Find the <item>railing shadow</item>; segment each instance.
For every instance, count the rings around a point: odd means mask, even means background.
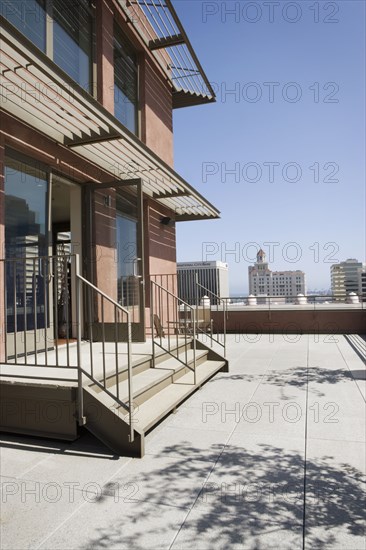
[[[86,458],[91,457],[107,460],[119,460],[120,458],[101,442],[81,427],[80,432],[80,436],[77,440],[70,442],[62,442],[45,438],[39,438],[32,436],[27,436],[3,433],[1,435],[1,448],[7,448],[28,452],[34,452],[48,454],[74,455],[81,456]]]

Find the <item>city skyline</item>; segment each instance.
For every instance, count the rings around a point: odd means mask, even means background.
[[[221,220],[207,223],[177,224],[177,241],[178,261],[201,260],[229,262],[231,293],[247,291],[247,271],[255,256],[255,247],[242,255],[250,242],[267,251],[264,242],[279,243],[270,264],[273,269],[302,269],[307,273],[308,288],[330,288],[330,265],[353,257],[365,261],[365,104],[364,2],[336,2],[333,15],[320,3],[303,1],[296,22],[295,8],[301,3],[293,2],[293,12],[284,11],[286,3],[280,2],[271,19],[263,2],[258,13],[243,10],[246,3],[176,2],[176,8],[185,25],[190,28],[190,37],[217,92],[216,105],[196,107],[188,112],[176,111],[174,115],[175,139],[175,168],[221,209]],[[303,253],[297,262],[288,261],[281,251],[289,243],[296,243]],[[204,243],[215,243],[215,253],[204,256]],[[227,251],[234,250],[239,242],[239,256]],[[244,6],[235,13],[237,5]],[[318,5],[320,13],[313,12]]]

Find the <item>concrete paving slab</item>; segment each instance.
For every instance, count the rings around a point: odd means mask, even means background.
[[[111,478],[111,496],[113,496],[114,484],[121,488],[125,488],[125,494],[130,493],[134,501],[139,502],[145,501],[159,505],[183,508],[189,509],[201,491],[208,476],[213,467],[213,463],[196,453],[192,447],[188,448],[176,449],[176,456],[172,457],[161,454],[150,456],[147,464],[140,460],[135,460],[127,467]]]
[[[363,535],[365,499],[363,491],[365,468],[364,426],[365,414],[363,395],[357,382],[365,382],[359,374],[356,379],[350,371],[362,371],[358,356],[342,336],[337,336],[337,342],[329,342],[329,336],[300,336],[296,342],[287,341],[281,334],[271,340],[263,334],[257,343],[246,342],[242,335],[228,335],[228,354],[232,359],[229,373],[220,373],[158,426],[146,439],[146,455],[142,460],[118,459],[90,436],[90,440],[55,445],[48,441],[38,445],[31,439],[26,443],[17,436],[6,436],[2,451],[3,463],[1,471],[6,502],[2,501],[2,547],[11,549],[36,548],[140,548],[259,549],[305,549],[365,550]],[[256,423],[229,413],[238,404],[257,403],[263,413]],[[338,423],[325,422],[333,411],[325,406],[330,403],[339,404]],[[289,422],[290,408],[292,402],[301,407],[301,414],[298,422]],[[215,407],[203,423],[202,411],[208,402]],[[78,483],[71,503],[69,486],[65,486],[71,475],[71,482]],[[269,406],[264,403],[275,403],[272,423]],[[57,493],[61,488],[61,497],[56,500]],[[146,346],[141,346],[141,353],[146,352]]]
[[[301,408],[297,405],[295,409],[294,406],[290,401],[290,407],[285,410],[286,415],[290,418],[297,416],[300,419],[296,422],[290,422],[282,416],[280,407],[274,410],[273,419],[269,418],[270,410],[268,407],[257,402],[255,402],[242,409],[245,411],[236,425],[233,437],[237,437],[243,439],[255,437],[267,437],[272,436],[275,438],[295,438],[304,437],[305,433],[305,424],[304,420],[301,416]],[[259,416],[257,421],[249,420],[255,418],[255,414]]]
[[[340,469],[332,467],[325,458],[314,461],[313,468],[320,471],[310,472],[306,495],[305,518],[305,548],[310,549],[315,548],[361,550],[365,549],[366,534],[365,523],[365,506],[366,502],[364,489],[354,478],[350,478]]]
[[[308,438],[333,440],[335,442],[339,441],[348,442],[365,442],[366,434],[366,423],[365,418],[360,418],[360,415],[356,414],[347,414],[342,412],[342,406],[340,405],[339,410],[332,404],[327,410],[327,416],[324,417],[323,421],[318,422],[310,421],[308,424]],[[330,417],[330,413],[332,413],[331,419]]]
[[[306,534],[304,550],[366,550],[366,543],[365,539],[366,535],[365,531],[359,535],[355,535],[350,532],[346,533],[344,529],[336,527],[332,526],[333,527],[313,527],[310,533],[306,531]]]
[[[310,439],[307,440],[307,456],[308,460],[313,461],[317,464],[322,461],[326,461],[326,468],[323,474],[327,475],[328,467],[332,472],[338,469],[344,476],[351,477],[361,482],[366,482],[366,462],[365,458],[366,452],[366,443],[354,442],[349,442],[321,439]]]
[[[220,403],[214,401],[209,398],[205,399],[201,398],[201,402],[197,401],[197,406],[191,407],[178,408],[175,414],[173,414],[169,417],[169,421],[167,425],[171,428],[187,428],[188,425],[190,429],[207,430],[222,431],[225,433],[230,433],[235,426],[236,420],[232,414],[229,418],[229,414],[226,422],[218,422],[217,415],[220,415]]]
[[[187,514],[187,510],[183,508],[164,506],[159,506],[154,502],[145,501],[139,502],[128,502],[125,498],[119,499],[108,496],[94,503],[87,503],[81,507],[75,515],[71,517],[39,547],[45,550],[51,549],[69,550],[80,549],[105,548],[118,550],[145,549],[154,550],[169,549]]]
[[[208,461],[215,461],[217,456],[223,447],[227,438],[225,432],[221,431],[193,429],[188,427],[184,428],[178,427],[177,428],[166,425],[159,433],[156,437],[154,437],[146,443],[145,450],[147,455],[155,455],[175,457],[180,457],[183,452],[189,454],[191,452],[193,457],[195,452],[197,456],[203,457]]]
[[[177,550],[187,550],[193,548],[197,550],[225,550],[229,548],[235,550],[265,550],[269,549],[302,550],[302,527],[301,523],[294,524],[291,519],[278,524],[263,516],[258,516],[254,518],[247,514],[249,508],[242,506],[240,515],[234,516],[225,513],[223,509],[218,509],[216,512],[194,508],[190,513],[173,544],[172,549]]]
[[[42,483],[23,480],[8,480],[1,482],[1,549],[6,550],[34,549],[38,547],[39,543],[63,522],[67,520],[85,502],[86,498],[93,498],[93,495],[56,483]]]
[[[101,484],[104,479],[112,476],[124,466],[128,464],[131,460],[130,458],[113,455],[101,454],[93,452],[93,449],[79,449],[77,450],[68,450],[67,452],[53,453],[49,457],[22,474],[18,479],[43,483],[57,483],[62,485],[71,484],[78,484],[81,486],[94,483]]]
[[[1,477],[1,506],[2,510],[1,539],[1,548],[21,549],[37,547],[40,541],[78,509],[84,502],[93,502],[110,489],[108,479],[132,459],[115,456],[88,433],[84,433],[80,439],[74,442],[65,442],[60,444],[56,441],[7,435],[2,440],[1,456],[5,458],[2,471],[5,475]],[[19,516],[22,517],[22,528],[19,529]]]
[[[220,488],[222,484],[235,485],[238,492],[245,487],[250,497],[251,492],[266,495],[280,495],[283,487],[288,486],[294,494],[295,487],[297,493],[302,492],[305,467],[305,451],[303,439],[255,436],[244,439],[238,434],[234,434],[216,462],[207,483],[215,482]],[[277,460],[280,455],[282,460]]]
[[[65,444],[48,440],[41,440],[29,437],[21,437],[10,434],[2,434],[1,438],[0,453],[0,475],[10,477],[20,477],[26,472],[48,458],[56,450],[60,450],[65,448]]]

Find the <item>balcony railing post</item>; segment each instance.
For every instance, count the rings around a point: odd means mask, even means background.
[[[74,257],[75,265],[75,271],[76,305],[76,311],[77,353],[78,384],[78,417],[79,425],[84,425],[85,423],[84,411],[83,394],[82,375],[81,352],[81,292],[80,288],[81,282],[78,276],[78,256]]]
[[[13,263],[13,298],[14,332],[14,344],[15,364],[18,364],[17,341],[17,333],[18,323],[17,300],[17,288],[16,284],[17,276],[17,263],[15,260]]]
[[[196,304],[197,315],[198,313],[198,288],[199,288],[212,295],[216,301],[216,312],[218,313],[220,311],[221,301],[222,299],[224,303],[223,310],[223,318],[224,316],[223,322],[224,342],[223,344],[219,336],[219,332],[217,332],[217,338],[214,338],[213,334],[213,330],[211,328],[211,333],[209,336],[207,329],[205,333],[207,337],[211,337],[211,344],[213,348],[213,340],[218,344],[224,348],[224,354],[226,354],[226,328],[227,314],[225,305],[227,300],[224,298],[220,298],[220,296],[214,293],[209,289],[205,287],[198,282],[198,277],[196,273],[196,283],[195,288],[196,300],[197,306]],[[200,330],[197,325],[197,334]],[[205,304],[203,304],[203,308],[205,308]],[[211,311],[211,303],[210,305],[210,313]]]
[[[196,283],[195,288],[195,298],[197,311],[198,311],[198,307],[199,303],[198,304],[199,297],[198,299],[199,294],[198,289],[199,288],[198,273],[196,273],[195,276]]]
[[[226,339],[227,321],[227,306],[226,299],[224,299],[224,305],[223,303],[224,311],[224,349],[224,357],[226,357]]]
[[[196,330],[197,318],[197,309],[196,312],[193,308],[193,356],[194,377],[194,384],[195,386],[197,382],[196,375],[196,338],[197,334]]]
[[[131,327],[130,312],[127,315],[127,344],[128,366],[128,376],[129,410],[129,414],[130,434],[129,439],[131,443],[134,441],[133,414],[133,388],[132,375],[133,377],[132,370],[132,348],[131,350],[132,342],[132,331]]]
[[[154,283],[152,279],[150,282],[150,317],[151,327],[152,349],[152,367],[155,368],[155,342],[154,335],[155,337],[154,318],[154,290],[155,292]]]

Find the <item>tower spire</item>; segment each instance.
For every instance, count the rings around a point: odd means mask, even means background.
[[[266,256],[265,252],[261,249],[260,249],[257,254],[257,263],[265,263]]]

